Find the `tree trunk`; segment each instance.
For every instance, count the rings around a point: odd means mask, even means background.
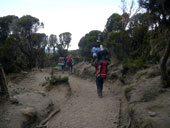
[[[168,39],[168,42],[167,47],[163,56],[162,57],[160,66],[161,70],[161,76],[163,84],[163,87],[169,87],[170,86],[170,82],[169,77],[167,73],[167,67],[166,69],[167,64],[166,66],[167,62],[168,58],[169,58],[170,52],[170,39]]]
[[[7,97],[5,98],[9,98],[9,95],[7,85],[5,74],[2,66],[0,64],[0,82],[1,94],[5,96]]]

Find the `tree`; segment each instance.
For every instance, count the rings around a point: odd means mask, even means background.
[[[59,36],[59,39],[60,43],[64,50],[66,48],[68,50],[70,42],[71,42],[71,33],[69,32],[65,32],[63,34],[62,32]]]
[[[13,15],[9,15],[9,16],[0,17],[0,61],[5,71],[8,72],[18,71],[17,65],[16,61],[15,61],[17,57],[16,53],[18,52],[15,44],[14,37],[13,38],[12,33],[10,27],[13,22],[14,21],[18,19],[18,17]]]
[[[100,43],[98,41],[98,36],[101,35],[101,32],[96,30],[92,30],[94,31],[91,31],[85,35],[85,36],[81,38],[78,45],[80,50],[81,55],[85,58],[89,59],[91,56],[91,51],[92,47],[99,47],[100,45]]]
[[[152,24],[150,15],[147,13],[139,13],[135,15],[132,17],[132,19],[129,24],[129,29],[132,30],[136,27],[141,26],[141,25],[145,26],[149,28]]]
[[[129,23],[133,20],[133,16],[137,14],[141,9],[140,5],[139,7],[135,7],[135,3],[134,0],[131,0],[131,2],[129,8],[127,6],[126,0],[121,0],[122,5],[121,10],[122,8],[122,11],[121,20],[122,18],[121,22],[122,26],[122,30],[124,31],[129,28]]]
[[[141,54],[144,52],[146,51],[142,48],[144,44],[144,40],[146,35],[147,35],[148,27],[144,25],[141,25],[137,26],[133,29],[132,34],[132,43],[131,47],[134,52],[135,50],[138,54],[142,55]]]
[[[105,27],[105,31],[107,32],[118,31],[122,30],[122,25],[121,21],[122,19],[120,15],[116,13],[113,13],[108,19],[106,24]]]
[[[105,43],[106,47],[108,48],[109,52],[112,56],[112,57],[116,57],[118,60],[122,60],[129,55],[131,40],[128,34],[128,32],[122,31],[118,32],[113,32],[109,33],[109,34],[107,38],[104,43]]]
[[[13,22],[13,21],[18,19],[18,17],[13,15],[7,15],[9,16],[0,17],[0,44],[5,44],[5,41],[7,37],[11,34],[10,26]]]
[[[49,38],[49,47],[53,49],[53,53],[54,55],[56,51],[55,51],[58,45],[58,40],[56,35],[52,34],[51,34]]]
[[[142,7],[147,9],[147,11],[152,17],[155,21],[155,23],[159,23],[157,24],[162,25],[170,26],[170,17],[169,19],[170,11],[169,9],[170,5],[170,1],[168,0],[161,0],[163,1],[159,0],[139,0],[139,2],[141,6]]]
[[[25,15],[27,16],[24,16],[14,21],[12,25],[11,26],[11,30],[13,34],[14,35],[16,40],[16,44],[20,50],[26,57],[28,61],[29,65],[28,63],[29,68],[31,68],[35,66],[36,60],[35,56],[36,52],[35,48],[34,47],[34,42],[32,38],[32,34],[34,34],[38,29],[43,27],[43,23],[40,23],[39,19],[36,18],[29,15]]]
[[[36,63],[38,64],[35,64],[39,67],[43,68],[44,67],[45,55],[45,48],[47,45],[47,35],[43,33],[35,33],[31,35],[33,37],[31,37],[33,44],[33,48],[35,49],[35,53]]]
[[[156,0],[139,0],[140,5],[144,8],[146,8],[148,13],[152,16],[155,22],[155,26],[158,26],[162,28],[162,31],[166,33],[168,38],[168,41],[166,49],[164,55],[162,57],[160,66],[161,68],[161,73],[162,79],[164,86],[165,87],[169,87],[170,85],[170,81],[169,77],[167,73],[167,69],[166,64],[170,54],[170,44],[169,33],[170,29],[169,31],[170,25],[170,9],[169,11],[170,5],[170,1],[168,0],[162,0],[164,1]]]

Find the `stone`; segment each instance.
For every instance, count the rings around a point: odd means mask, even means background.
[[[10,121],[10,119],[8,118],[3,119],[6,121]]]
[[[21,109],[22,114],[27,117],[33,117],[37,116],[37,111],[32,107],[27,107],[23,109]]]
[[[148,112],[149,116],[154,117],[156,116],[156,113],[151,111]]]
[[[41,91],[37,93],[41,94],[39,95],[46,96],[45,92]]]
[[[13,104],[19,104],[19,101],[17,97],[15,96],[14,96],[10,98],[10,102]]]

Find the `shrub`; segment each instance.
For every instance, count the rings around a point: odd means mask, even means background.
[[[136,72],[138,70],[146,67],[146,63],[144,58],[140,57],[136,59],[129,59],[131,58],[126,59],[123,63],[123,67],[122,74],[126,74],[128,71],[132,72]]]
[[[69,78],[67,77],[63,77],[59,76],[57,77],[53,75],[53,72],[50,77],[47,77],[45,78],[47,83],[46,90],[49,91],[55,87],[55,86],[65,83],[65,84],[69,84]]]
[[[62,76],[57,77],[52,74],[51,76],[46,78],[47,82],[48,80],[49,85],[58,85],[64,83],[68,83],[68,79],[69,81],[68,77],[60,77]]]

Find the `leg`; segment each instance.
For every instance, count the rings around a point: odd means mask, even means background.
[[[103,79],[101,79],[96,77],[96,81],[97,89],[97,93],[99,97],[102,97],[102,93],[103,85]]]
[[[64,73],[64,64],[62,67],[62,73]]]
[[[71,69],[70,70],[72,74],[72,63],[70,67]]]
[[[100,97],[104,96],[103,95],[102,93],[103,87],[103,79],[100,79]]]

